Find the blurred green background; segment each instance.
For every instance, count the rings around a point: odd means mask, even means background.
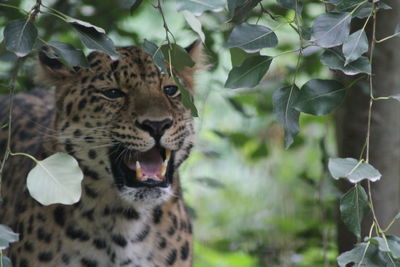
[[[260,54],[272,56],[280,55],[274,59],[268,74],[260,85],[251,90],[233,90],[223,88],[231,63],[229,49],[223,47],[232,26],[227,21],[227,14],[206,12],[200,17],[206,37],[205,49],[209,56],[210,70],[198,74],[195,101],[201,117],[196,118],[197,138],[195,148],[190,158],[181,168],[181,176],[184,189],[184,196],[189,206],[193,217],[195,240],[195,267],[247,267],[270,266],[335,266],[336,250],[336,201],[338,193],[324,167],[327,156],[335,154],[335,141],[332,117],[316,117],[302,114],[300,125],[302,130],[289,150],[285,150],[283,143],[283,129],[276,123],[272,110],[272,92],[294,78],[297,59],[297,53],[283,53],[299,48],[298,36],[288,24],[294,17],[294,12],[279,7],[274,0],[261,2],[278,17],[278,21],[272,20],[268,15],[255,12],[248,21],[254,23],[258,22],[271,28],[278,35],[279,47],[272,49],[263,49]],[[129,9],[132,1],[80,1],[44,0],[45,4],[73,17],[88,21],[105,29],[116,45],[140,45],[145,38],[160,45],[166,41],[161,18],[152,5],[152,1],[145,1],[131,16]],[[56,18],[41,13],[38,22],[40,36],[45,40],[63,41],[83,48],[72,28]],[[168,25],[178,44],[184,46],[188,45],[198,37],[188,26],[182,14],[176,11],[175,1],[163,1],[163,5]],[[295,80],[299,87],[311,77],[327,78],[331,74],[319,64],[319,50],[306,49]],[[7,92],[5,87],[13,66],[10,62],[11,55],[0,46],[0,82],[2,93]],[[33,56],[25,63],[18,81],[18,90],[33,89],[32,70],[35,61]],[[303,24],[309,26],[309,20],[324,12],[324,5],[318,1],[309,1],[303,11]],[[23,17],[17,10],[0,7],[0,32],[8,20]],[[6,2],[29,11],[34,1],[15,1]]]

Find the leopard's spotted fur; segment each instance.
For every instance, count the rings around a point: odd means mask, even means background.
[[[118,50],[122,57],[115,61],[102,52],[93,52],[87,57],[91,68],[74,70],[68,69],[53,59],[42,58],[39,82],[55,85],[56,90],[35,90],[15,96],[13,114],[11,151],[16,152],[26,152],[41,160],[57,151],[69,153],[77,159],[84,174],[82,185],[82,199],[72,206],[60,205],[43,206],[30,197],[25,185],[27,173],[35,165],[29,158],[13,156],[8,159],[4,172],[2,190],[3,203],[0,210],[0,222],[10,226],[20,234],[20,242],[13,244],[7,253],[16,266],[40,267],[45,266],[84,266],[88,267],[133,266],[151,267],[160,266],[191,266],[192,258],[191,224],[185,209],[181,195],[178,175],[175,170],[172,185],[166,188],[117,188],[114,182],[108,155],[113,141],[132,149],[144,151],[152,147],[156,141],[146,132],[136,126],[136,121],[145,119],[159,121],[169,117],[174,123],[163,135],[160,142],[163,146],[175,151],[175,169],[187,156],[192,146],[193,122],[190,111],[184,108],[180,100],[165,95],[162,89],[165,85],[174,85],[174,81],[166,75],[161,73],[153,63],[151,57],[137,47],[125,47]],[[127,95],[112,101],[105,99],[99,91],[117,87]],[[0,100],[0,125],[6,122],[8,97],[2,96]],[[194,69],[186,68],[180,75],[188,87],[192,87]],[[0,156],[4,153],[7,136],[7,127],[0,130]],[[200,48],[196,43],[190,53],[195,61],[200,54]]]

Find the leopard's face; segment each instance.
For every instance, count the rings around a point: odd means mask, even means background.
[[[129,202],[147,202],[159,204],[175,193],[173,189],[176,179],[174,175],[178,166],[187,158],[191,148],[194,134],[192,113],[183,106],[179,90],[173,79],[166,74],[162,74],[154,64],[150,56],[137,47],[125,47],[118,50],[121,56],[118,60],[112,60],[108,55],[98,52],[91,53],[88,57],[90,68],[73,71],[53,63],[52,71],[59,74],[56,84],[57,88],[56,94],[57,112],[55,124],[60,148],[76,157],[80,162],[85,174],[84,187],[93,190],[109,187],[109,190],[117,190],[120,197]],[[187,70],[180,78],[190,87],[193,73]],[[50,66],[53,60],[42,56],[41,61]]]

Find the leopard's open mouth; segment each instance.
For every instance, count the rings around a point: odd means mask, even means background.
[[[171,151],[158,146],[156,146],[147,151],[143,152],[128,149],[120,146],[115,146],[110,152],[110,159],[115,182],[119,189],[125,186],[130,187],[167,187],[172,183],[173,177],[173,169],[174,153]]]

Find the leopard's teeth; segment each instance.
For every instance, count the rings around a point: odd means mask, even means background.
[[[141,181],[143,177],[143,174],[140,163],[138,162],[140,161],[136,161],[136,179],[139,181]]]
[[[171,151],[167,149],[166,152],[166,158],[164,162],[168,163],[169,159],[170,161]]]
[[[166,150],[166,158],[163,162],[161,167],[157,175],[158,178],[163,179],[165,178],[165,176],[169,160],[170,160],[171,152],[170,150]]]

